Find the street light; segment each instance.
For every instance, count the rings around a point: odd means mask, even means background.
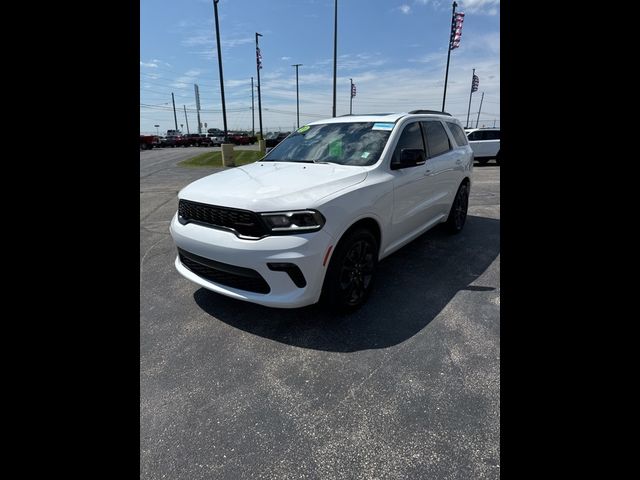
[[[157,134],[159,137],[159,133],[158,129],[160,125],[156,125],[158,124],[154,125],[157,130]]]
[[[337,66],[337,13],[338,11],[337,0],[335,0],[334,5],[334,47],[333,70],[333,99],[332,116],[336,118],[336,88]]]
[[[220,85],[221,91],[222,108],[223,118],[224,134],[224,138],[225,144],[227,141],[227,124],[226,109],[224,89],[223,74],[222,60],[221,55],[220,34],[219,30],[218,9],[218,4],[219,0],[213,0],[214,6],[215,25],[216,31],[217,49],[217,53],[219,68]]]
[[[296,71],[296,93],[297,113],[297,128],[300,128],[299,119],[299,89],[298,74],[298,70],[299,66],[302,66],[302,64],[294,64],[293,67],[295,67]]]

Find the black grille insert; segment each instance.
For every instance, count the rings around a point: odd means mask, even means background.
[[[270,288],[268,284],[264,279],[257,271],[250,269],[227,264],[202,257],[178,248],[179,258],[183,265],[198,276],[219,284],[238,289],[257,293],[266,294],[270,293]]]
[[[255,213],[250,211],[212,205],[181,199],[179,202],[178,214],[180,223],[184,224],[192,222],[216,228],[232,230],[242,237],[259,238],[263,237],[269,233],[266,227],[259,216]]]

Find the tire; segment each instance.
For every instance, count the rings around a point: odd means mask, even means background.
[[[498,152],[495,159],[496,163],[496,165],[500,165],[500,151],[498,151]]]
[[[488,163],[489,159],[483,158],[481,159],[477,159],[477,161],[479,164],[480,165],[486,165]]]
[[[465,182],[460,185],[455,197],[446,223],[446,227],[449,232],[453,234],[457,234],[461,232],[466,221],[468,207],[469,189],[469,184]]]
[[[375,237],[368,229],[358,228],[348,233],[338,244],[329,264],[322,289],[321,302],[326,308],[346,313],[354,311],[363,305],[371,292],[378,260],[378,243]]]

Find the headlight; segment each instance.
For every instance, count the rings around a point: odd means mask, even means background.
[[[304,233],[320,230],[326,222],[321,213],[314,210],[303,210],[301,211],[273,212],[263,213],[261,215],[265,223],[273,234]]]

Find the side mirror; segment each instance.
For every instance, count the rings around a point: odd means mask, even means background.
[[[426,158],[425,151],[422,149],[402,149],[401,152],[399,161],[392,161],[390,166],[392,170],[407,168],[425,164]]]

